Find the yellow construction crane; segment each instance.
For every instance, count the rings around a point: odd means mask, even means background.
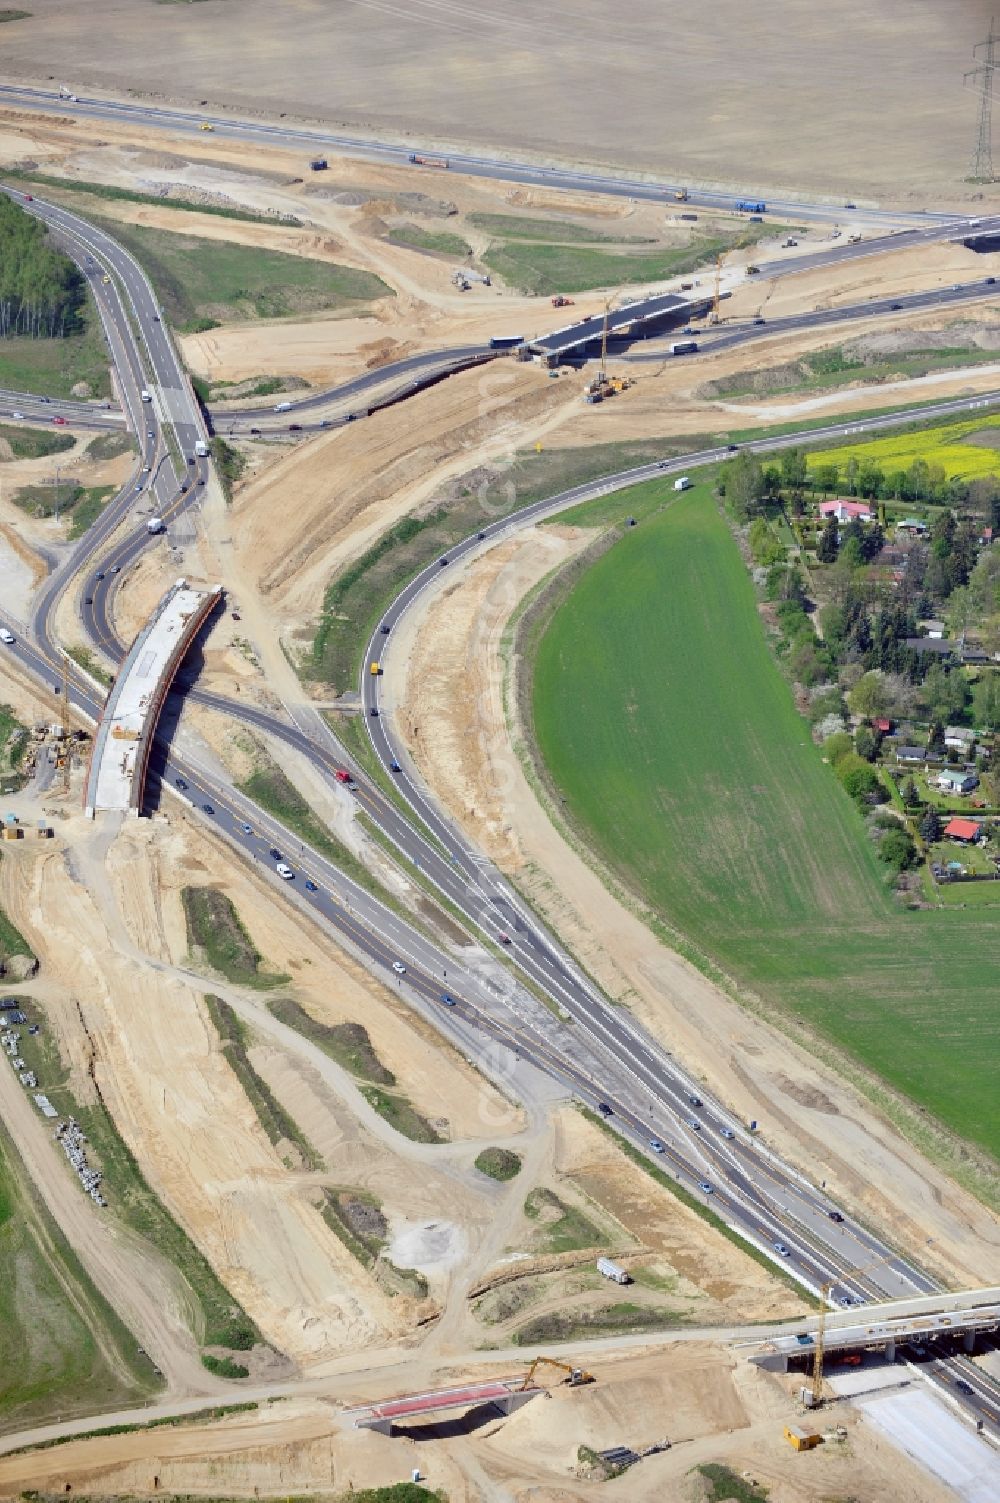
[[[854,1268],[821,1286],[819,1313],[813,1358],[811,1407],[818,1407],[822,1401],[823,1369],[825,1350],[825,1337],[829,1295],[834,1287],[848,1278],[864,1275],[892,1261],[896,1255],[888,1254],[869,1264]]]
[[[590,1372],[558,1360],[539,1355],[532,1361],[519,1391],[523,1391],[531,1387],[536,1369],[542,1364],[551,1365],[564,1371],[568,1375],[563,1381],[569,1386],[581,1386],[594,1382],[594,1377]]]

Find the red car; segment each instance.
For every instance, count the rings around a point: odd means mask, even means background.
[[[52,420],[53,424],[63,426],[67,425],[67,420],[61,416],[53,416]]]

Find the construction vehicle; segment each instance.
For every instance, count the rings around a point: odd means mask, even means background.
[[[760,215],[766,212],[766,202],[757,200],[745,200],[741,199],[736,201],[735,206],[735,212]]]
[[[685,188],[676,190],[673,195],[675,201],[680,202],[687,202],[689,199],[689,191]]]
[[[408,159],[411,164],[446,169],[449,167],[449,161],[445,158],[427,156],[415,153],[410,153]]]
[[[550,1365],[564,1371],[567,1375],[564,1381],[567,1386],[582,1386],[594,1382],[595,1378],[590,1372],[559,1360],[543,1356],[539,1356],[532,1361],[519,1391],[524,1391],[532,1386],[535,1372],[540,1365]]]
[[[318,157],[310,160],[310,169],[314,172],[324,171],[328,169],[328,163],[326,158],[322,157]]]
[[[556,295],[551,298],[551,304],[553,308],[557,308],[570,306],[574,306],[574,300],[563,295]]]
[[[750,276],[759,274],[759,267],[755,264],[749,264],[746,269],[746,274]]]
[[[215,128],[213,124],[206,122],[202,122],[199,129],[203,132],[214,132]]]
[[[453,284],[463,291],[470,289],[470,283],[464,273],[459,270],[452,272],[452,279]]]
[[[807,1402],[811,1408],[818,1407],[822,1402],[823,1368],[825,1352],[826,1321],[829,1307],[828,1303],[831,1290],[847,1278],[861,1276],[875,1270],[893,1261],[895,1254],[888,1254],[867,1265],[851,1269],[836,1278],[821,1285],[817,1328],[814,1340],[814,1344],[811,1394]],[[803,1390],[804,1399],[807,1391]]]

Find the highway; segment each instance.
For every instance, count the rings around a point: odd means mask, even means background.
[[[65,116],[128,124],[177,133],[200,133],[204,124],[224,139],[301,150],[312,155],[324,150],[376,161],[407,165],[414,154],[427,155],[428,148],[273,121],[248,120],[233,113],[221,114],[80,94],[67,99],[61,91],[14,84],[0,85],[0,100],[22,108]],[[734,193],[676,183],[653,183],[642,177],[525,162],[458,151],[447,153],[448,169],[467,176],[669,203],[679,209],[705,208],[731,212],[738,198]],[[859,221],[890,226],[905,225],[932,229],[938,222],[953,222],[955,215],[930,211],[884,210],[872,205],[849,210],[846,205],[783,197],[768,199],[767,214],[798,221],[841,222],[849,212]],[[413,164],[415,176],[442,177],[442,169]],[[686,189],[690,200],[682,205],[676,203],[676,193]],[[755,190],[747,189],[746,196],[756,198]],[[435,159],[443,155],[432,148]]]
[[[212,772],[178,753],[163,752],[161,776],[236,848],[267,871],[277,890],[284,887],[265,854],[274,845],[297,867],[293,897],[391,983],[394,961],[406,965],[406,991],[448,1033],[474,1028],[506,1045],[594,1105],[605,1103],[615,1126],[773,1259],[813,1289],[834,1278],[837,1301],[933,1290],[933,1281],[853,1219],[831,1220],[832,1203],[776,1157],[695,1083],[623,1010],[610,1006],[486,860],[458,834],[421,787],[385,716],[367,714],[373,745],[390,778],[394,760],[406,771],[398,787],[434,838],[430,840],[355,768],[359,798],[386,833],[461,912],[487,943],[458,959],[312,854],[294,855],[299,842]],[[202,433],[198,412],[146,279],[107,236],[62,211],[35,204],[32,209],[55,222],[75,256],[114,268],[100,299],[126,411],[160,454],[166,417],[181,439],[181,454]],[[59,654],[50,626],[58,596],[82,568],[93,569],[93,604],[84,606],[83,620],[98,646],[115,660],[122,650],[112,623],[117,575],[151,543],[143,524],[112,538],[136,497],[127,487],[42,591],[28,640],[19,639],[12,651],[44,682],[58,672]],[[722,449],[616,475],[552,498],[490,525],[451,552],[451,562],[542,515],[645,479],[723,457]],[[351,764],[317,715],[303,728],[240,704],[194,692],[202,702],[299,746],[322,768]],[[158,510],[169,520],[196,501],[208,467],[199,463],[181,478],[161,461],[154,494]],[[376,633],[369,650],[392,666],[391,628],[442,570],[435,564],[407,586],[386,616],[390,637]],[[100,694],[74,673],[73,702],[93,720],[100,713]],[[575,1023],[566,1027],[528,989],[513,982],[501,956]],[[365,710],[378,709],[380,681],[364,675]],[[158,401],[143,405],[138,397],[149,363]],[[816,430],[816,438],[834,437],[860,426],[841,423]],[[967,401],[936,404],[928,415],[964,410]],[[897,415],[861,425],[874,430],[903,422]],[[764,453],[797,441],[785,438],[754,445]],[[876,1273],[851,1274],[879,1257],[887,1261]],[[144,348],[133,337],[130,311]],[[446,988],[456,1005],[441,1001]]]

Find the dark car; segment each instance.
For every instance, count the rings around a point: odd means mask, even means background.
[[[441,1000],[443,1004],[450,1007],[454,1007],[456,1003],[455,999],[448,993],[443,993],[441,996]]]
[[[92,606],[94,602],[93,596],[87,595],[84,601],[85,605]]]
[[[283,859],[282,853],[276,848],[271,847],[269,851],[269,855],[273,861],[278,862],[282,861]]]
[[[487,534],[483,531],[477,532],[477,540],[485,540]]]
[[[606,1118],[614,1115],[613,1109],[606,1102],[599,1102],[597,1105],[597,1109],[600,1115]]]
[[[251,435],[259,435],[261,430],[257,426],[252,426],[249,431]]]
[[[739,446],[733,443],[730,443],[725,446],[727,452],[737,452]]]
[[[307,879],[305,882],[305,889],[310,892],[315,893],[319,891],[318,885],[311,880]]]
[[[756,316],[753,320],[753,325],[765,325],[765,318],[762,316]]]
[[[701,1131],[701,1123],[696,1119],[686,1119],[686,1123],[693,1131]]]
[[[390,624],[384,623],[380,626],[381,635],[389,635],[391,630]]]
[[[195,463],[195,457],[192,455],[188,455],[186,461],[189,466],[193,466]]]
[[[104,580],[105,576],[105,571],[99,571],[96,575],[96,580],[100,581]]]
[[[370,716],[375,717],[379,717],[379,709],[375,706],[371,706],[369,710]]]
[[[836,1210],[832,1210],[827,1213],[830,1220],[838,1224],[843,1223],[845,1218],[844,1218],[843,1214]]]
[[[214,815],[215,811],[213,806],[209,803],[203,803],[202,807],[205,812],[210,815]]]
[[[179,777],[175,779],[175,785],[177,789],[184,791],[188,789],[188,783],[182,778]]]
[[[688,1095],[688,1101],[690,1105],[696,1108],[702,1107],[703,1103],[700,1097],[696,1095]]]
[[[845,202],[844,208],[849,210],[853,210],[857,208],[856,204],[852,202]]]
[[[893,302],[889,304],[890,311],[897,311],[902,308],[902,304],[898,302]]]
[[[293,432],[297,432],[302,431],[302,425],[297,423],[293,423],[289,425],[288,431]]]
[[[993,276],[987,276],[985,279],[985,285],[994,285],[996,282],[996,278]]]
[[[959,1391],[971,1397],[975,1396],[975,1391],[972,1386],[965,1379],[955,1379],[955,1386]]]
[[[391,762],[391,770],[397,773],[401,771],[401,765],[395,758]]]
[[[449,560],[446,556],[442,556],[439,560],[439,566],[448,566]]]

